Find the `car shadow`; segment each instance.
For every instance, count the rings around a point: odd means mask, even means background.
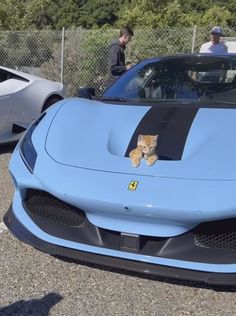
[[[16,143],[11,143],[9,144],[5,144],[0,146],[0,155],[2,154],[11,153],[13,152],[16,146]]]
[[[0,315],[5,316],[20,316],[18,315],[25,316],[31,315],[38,316],[48,316],[51,308],[55,305],[61,300],[64,298],[60,295],[55,293],[50,293],[39,299],[25,300],[21,300],[9,305],[2,308],[0,308]]]
[[[88,263],[77,260],[70,259],[55,255],[54,257],[55,257],[63,261],[72,263],[76,263],[90,268],[97,269],[114,273],[119,274],[135,277],[142,279],[160,282],[162,282],[174,285],[197,288],[212,290],[220,292],[229,292],[233,293],[236,292],[236,285],[213,285],[202,282],[177,279],[159,276],[142,273],[134,272],[117,268],[113,268],[104,266],[98,264]]]

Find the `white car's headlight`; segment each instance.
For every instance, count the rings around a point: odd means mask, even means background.
[[[25,164],[31,173],[33,173],[34,168],[37,157],[37,153],[32,142],[32,136],[33,132],[36,127],[46,114],[46,112],[44,112],[31,124],[23,136],[20,141],[20,154]]]

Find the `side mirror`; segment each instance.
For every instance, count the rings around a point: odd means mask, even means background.
[[[82,98],[91,99],[95,99],[95,88],[89,87],[81,87],[80,89],[79,87],[78,93],[78,97]]]

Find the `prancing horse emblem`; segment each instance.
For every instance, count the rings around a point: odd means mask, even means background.
[[[136,190],[138,185],[138,181],[132,181],[129,183],[128,190],[133,191],[135,191]]]

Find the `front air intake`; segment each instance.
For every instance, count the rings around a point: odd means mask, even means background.
[[[226,220],[222,220],[206,223],[200,224],[195,231],[194,238],[194,243],[197,247],[217,249],[229,249],[236,250],[236,219],[228,219]]]
[[[25,208],[29,216],[35,219],[35,217],[47,220],[51,222],[68,226],[77,227],[83,227],[85,220],[85,215],[83,211],[79,209],[62,201],[54,196],[44,191],[29,189],[24,200]]]

